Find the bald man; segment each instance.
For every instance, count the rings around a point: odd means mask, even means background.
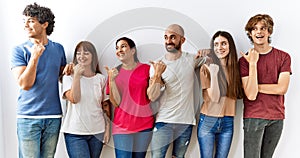
[[[156,120],[151,145],[151,153],[153,158],[164,158],[170,144],[173,143],[172,157],[180,158],[184,156],[189,145],[193,127],[196,123],[194,105],[194,96],[193,92],[194,88],[194,70],[205,62],[205,59],[197,54],[192,54],[182,51],[182,45],[185,41],[184,30],[179,24],[173,24],[168,26],[164,34],[166,53],[154,62],[153,61],[150,69],[150,82],[148,90],[148,95],[151,101],[157,101],[159,109],[157,109]]]

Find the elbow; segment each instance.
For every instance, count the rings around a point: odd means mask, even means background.
[[[149,100],[153,102],[157,100],[160,95],[160,92],[155,95],[156,94],[151,94],[149,91],[147,94]]]
[[[79,100],[71,99],[73,100],[69,100],[72,104],[76,104],[80,101]]]
[[[285,95],[287,92],[287,88],[283,88],[285,89],[279,89],[279,90],[277,94],[281,95]]]
[[[26,90],[27,91],[31,89],[34,83],[31,83],[33,84],[22,82],[20,79],[18,82],[19,85],[22,90]]]
[[[158,97],[150,96],[148,96],[149,100],[153,102],[157,100]]]
[[[23,90],[27,91],[31,89],[32,87],[33,86],[25,85],[20,85],[20,88]]]
[[[247,95],[246,95],[248,99],[248,100],[252,101],[256,100],[257,95],[251,94],[252,95],[249,94]]]
[[[77,97],[73,97],[69,100],[72,104],[76,104],[79,103],[81,98],[80,97],[76,98]]]

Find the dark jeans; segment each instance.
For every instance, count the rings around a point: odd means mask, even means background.
[[[247,118],[249,119],[244,119],[244,158],[271,158],[280,139],[283,127],[283,120],[269,120],[253,118]]]
[[[99,158],[100,155],[102,150],[103,144],[103,136],[104,134],[102,133],[94,135],[78,135],[74,134],[64,133],[66,146],[68,154],[70,158]]]

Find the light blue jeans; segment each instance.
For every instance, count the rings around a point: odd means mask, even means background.
[[[17,121],[17,131],[19,147],[19,158],[26,158],[30,157],[35,158],[53,158],[55,154],[57,142],[58,140],[61,122],[61,118],[54,118],[38,119],[18,118]]]
[[[254,118],[245,118],[244,121],[244,158],[272,158],[273,154],[281,136],[283,128],[283,120],[269,120]]]
[[[142,131],[130,134],[114,134],[113,137],[114,141],[116,158],[145,158],[148,147],[151,140],[152,134],[152,129],[148,129]]]
[[[152,158],[165,158],[169,145],[173,142],[173,146],[172,155],[173,156],[177,158],[184,158],[186,152],[189,144],[192,132],[193,125],[187,124],[175,124],[169,123],[157,122],[153,131],[153,134],[151,144],[151,152]]]
[[[218,117],[213,117],[202,114],[200,114],[200,118],[198,126],[198,141],[200,149],[200,152],[201,158],[227,158],[230,148],[232,140],[234,123],[234,119],[232,116]],[[214,152],[214,146],[216,147],[215,150],[215,154],[213,154]]]
[[[102,133],[94,135],[78,135],[74,134],[64,133],[65,141],[68,154],[70,158],[99,158],[103,147],[103,139],[104,133]]]

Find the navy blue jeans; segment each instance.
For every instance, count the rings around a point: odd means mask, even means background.
[[[199,147],[200,147],[200,152],[201,158],[227,158],[230,148],[232,140],[234,124],[234,118],[231,116],[217,117],[213,117],[202,114],[200,114],[200,118],[197,130]],[[214,145],[215,147],[215,155],[214,152]]]
[[[272,158],[273,154],[281,136],[282,131],[283,127],[283,120],[269,120],[253,118],[247,118],[249,119],[244,119],[244,158]]]
[[[172,157],[173,156],[177,158],[184,158],[186,152],[189,144],[192,132],[193,125],[187,124],[179,124],[167,123],[159,122],[155,124],[155,127],[153,131],[153,135],[151,145],[151,150],[152,158],[165,158],[168,149],[170,144],[173,143]]]
[[[152,129],[148,129],[136,133],[128,134],[114,134],[113,137],[115,149],[116,158],[145,158],[148,147],[151,140],[152,134]]]
[[[66,133],[64,133],[65,141],[68,154],[70,158],[99,158],[100,155],[102,150],[103,144],[103,136],[104,134],[102,133],[94,135],[78,135]]]

